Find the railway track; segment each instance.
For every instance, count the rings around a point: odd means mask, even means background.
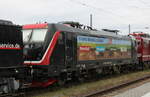
[[[8,94],[1,94],[0,97],[25,97],[25,93],[21,92],[22,93],[18,93]]]
[[[119,84],[105,88],[104,88],[100,90],[95,91],[88,94],[83,94],[83,95],[81,94],[80,96],[80,94],[77,96],[74,97],[99,97],[99,95],[103,95],[115,90],[119,89],[126,86],[133,84],[137,82],[139,82],[147,79],[150,78],[150,75],[145,75],[145,76],[138,78],[137,78],[133,80],[132,80]],[[24,90],[18,93],[12,94],[6,94],[0,95],[0,97],[31,97],[31,94],[33,97],[36,91],[36,95],[38,95],[38,92],[43,94],[46,93],[50,92],[51,91],[59,90],[58,88],[60,87],[53,87],[51,88],[43,88],[45,89],[38,88],[34,88],[36,89],[32,88],[31,89],[29,88]],[[71,87],[72,85],[72,84],[70,85]],[[67,86],[69,87],[69,85]]]
[[[105,95],[103,94],[109,93],[118,89],[121,89],[122,88],[130,85],[136,83],[150,78],[150,75],[146,75],[146,76],[141,77],[134,80],[132,80],[116,85],[112,86],[99,90],[92,92],[88,94],[81,96],[84,97],[99,97],[101,95]]]

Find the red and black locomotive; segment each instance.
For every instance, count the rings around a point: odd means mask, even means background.
[[[137,41],[137,38],[132,37],[128,36],[124,36],[113,33],[106,31],[89,30],[90,27],[81,27],[81,25],[75,26],[77,25],[59,24],[52,24],[45,23],[41,24],[31,24],[23,26],[24,44],[24,65],[32,67],[32,86],[41,86],[45,87],[50,85],[57,81],[62,84],[69,80],[82,80],[95,75],[92,74],[98,75],[102,73],[114,72],[115,71],[123,72],[127,70],[130,71],[143,67],[142,62],[144,61],[140,59],[139,56],[140,53],[138,48],[140,48]],[[80,28],[89,28],[87,29],[82,29]]]

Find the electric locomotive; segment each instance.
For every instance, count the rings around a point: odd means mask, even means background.
[[[132,34],[133,38],[134,36],[137,42],[137,52],[138,54],[137,55],[139,60],[139,64],[142,64],[144,69],[144,67],[149,68],[150,66],[149,67],[150,62],[149,64],[150,60],[150,35],[147,34],[142,32],[135,32],[131,34],[130,34],[131,36]]]
[[[0,94],[3,93],[12,93],[19,89],[21,84],[21,82],[19,81],[23,80],[23,73],[24,75],[23,68],[23,42],[22,37],[21,26],[16,25],[11,22],[12,21],[0,20]]]
[[[124,68],[136,67],[133,65],[138,63],[136,53],[137,53],[135,40],[128,36],[124,36],[113,33],[106,31],[101,31],[93,30],[89,27],[80,27],[83,25],[74,26],[66,24],[55,24],[43,23],[41,24],[28,24],[23,26],[24,53],[24,64],[30,67],[32,75],[32,86],[41,86],[45,87],[57,82],[60,84],[62,84],[69,80],[82,80],[88,78],[90,78],[95,75],[98,75],[105,72],[110,72],[117,69],[122,69],[123,72]],[[82,28],[89,28],[87,29],[80,29]]]

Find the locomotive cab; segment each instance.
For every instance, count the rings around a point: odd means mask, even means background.
[[[41,60],[42,56],[43,56],[43,52],[42,51],[44,47],[43,48],[44,44],[44,40],[47,32],[47,29],[26,29],[28,30],[23,30],[23,34],[24,48],[24,58],[26,61],[31,60],[29,61],[34,60],[39,60],[37,61]]]

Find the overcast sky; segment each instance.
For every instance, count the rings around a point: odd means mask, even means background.
[[[93,24],[94,28],[99,29],[106,28],[113,29],[117,29],[122,30],[123,34],[127,34],[128,32],[128,25],[131,24],[131,31],[145,31],[150,32],[150,0],[0,0],[0,19],[5,19],[10,20],[17,24],[29,24],[39,22],[43,22],[56,23],[62,21],[76,21],[86,25],[89,25],[89,18],[91,13],[93,16]],[[145,27],[149,27],[149,29],[145,29]]]

